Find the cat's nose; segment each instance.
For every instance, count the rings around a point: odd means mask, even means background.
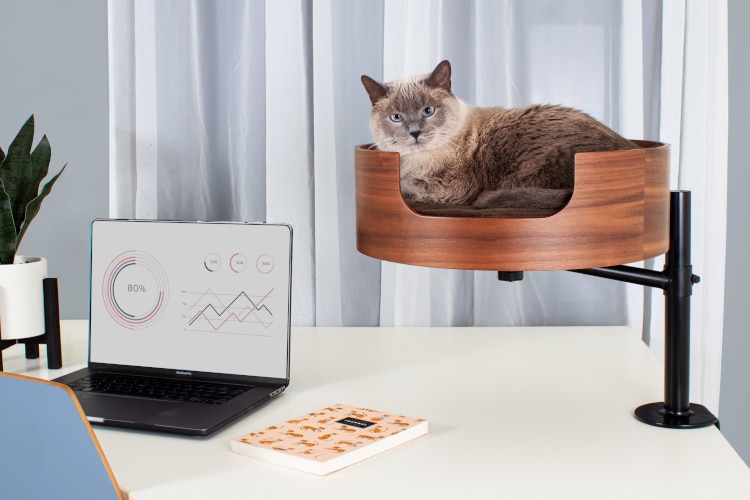
[[[418,139],[419,136],[421,132],[421,130],[414,130],[409,132],[411,136],[412,136],[416,139],[414,140]]]

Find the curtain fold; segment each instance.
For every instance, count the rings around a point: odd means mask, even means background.
[[[557,103],[580,108],[628,137],[660,140],[672,144],[672,188],[693,191],[693,266],[702,279],[692,296],[692,400],[718,408],[722,324],[726,203],[727,77],[726,2],[587,0],[282,0],[168,1],[110,0],[110,214],[117,217],[284,221],[294,226],[293,324],[301,325],[631,325],[659,357],[663,356],[663,295],[650,289],[562,271],[527,273],[522,283],[498,282],[496,273],[429,269],[377,261],[356,252],[353,146],[371,141],[368,124],[370,104],[358,78],[362,73],[385,81],[430,71],[442,59],[452,60],[454,92],[472,105],[513,107],[534,103]],[[660,270],[662,257],[638,265]]]

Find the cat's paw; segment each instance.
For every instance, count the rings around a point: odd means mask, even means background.
[[[401,179],[400,183],[402,196],[407,202],[413,202],[426,201],[429,193],[429,185],[424,180],[412,177],[406,177]]]

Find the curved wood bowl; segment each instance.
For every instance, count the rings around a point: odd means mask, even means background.
[[[399,179],[400,157],[398,153],[378,151],[365,144],[355,147],[355,181],[357,248],[361,253],[382,260],[420,266],[455,269],[509,271],[566,270],[612,266],[640,261],[666,253],[669,246],[669,144],[635,140],[644,149],[581,153],[575,155],[575,179],[573,195],[568,204],[556,214],[541,218],[431,216],[415,212],[402,198]]]

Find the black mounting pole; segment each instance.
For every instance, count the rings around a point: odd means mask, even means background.
[[[665,265],[662,273],[625,266],[574,271],[664,289],[665,302],[664,402],[652,403],[638,407],[635,411],[636,418],[647,424],[672,428],[697,428],[718,424],[718,419],[702,405],[690,403],[689,394],[690,366],[690,300],[693,285],[698,283],[700,278],[692,274],[691,255],[691,191],[672,191],[670,199],[669,249],[665,257]]]
[[[718,425],[718,419],[702,405],[689,402],[690,360],[690,300],[693,285],[699,282],[700,278],[692,274],[691,255],[691,191],[672,191],[670,195],[669,249],[665,257],[665,265],[662,272],[626,266],[572,270],[573,272],[663,289],[665,297],[664,401],[640,406],[635,411],[635,417],[644,423],[662,427],[687,429]],[[498,278],[503,279],[506,275],[498,273]]]

